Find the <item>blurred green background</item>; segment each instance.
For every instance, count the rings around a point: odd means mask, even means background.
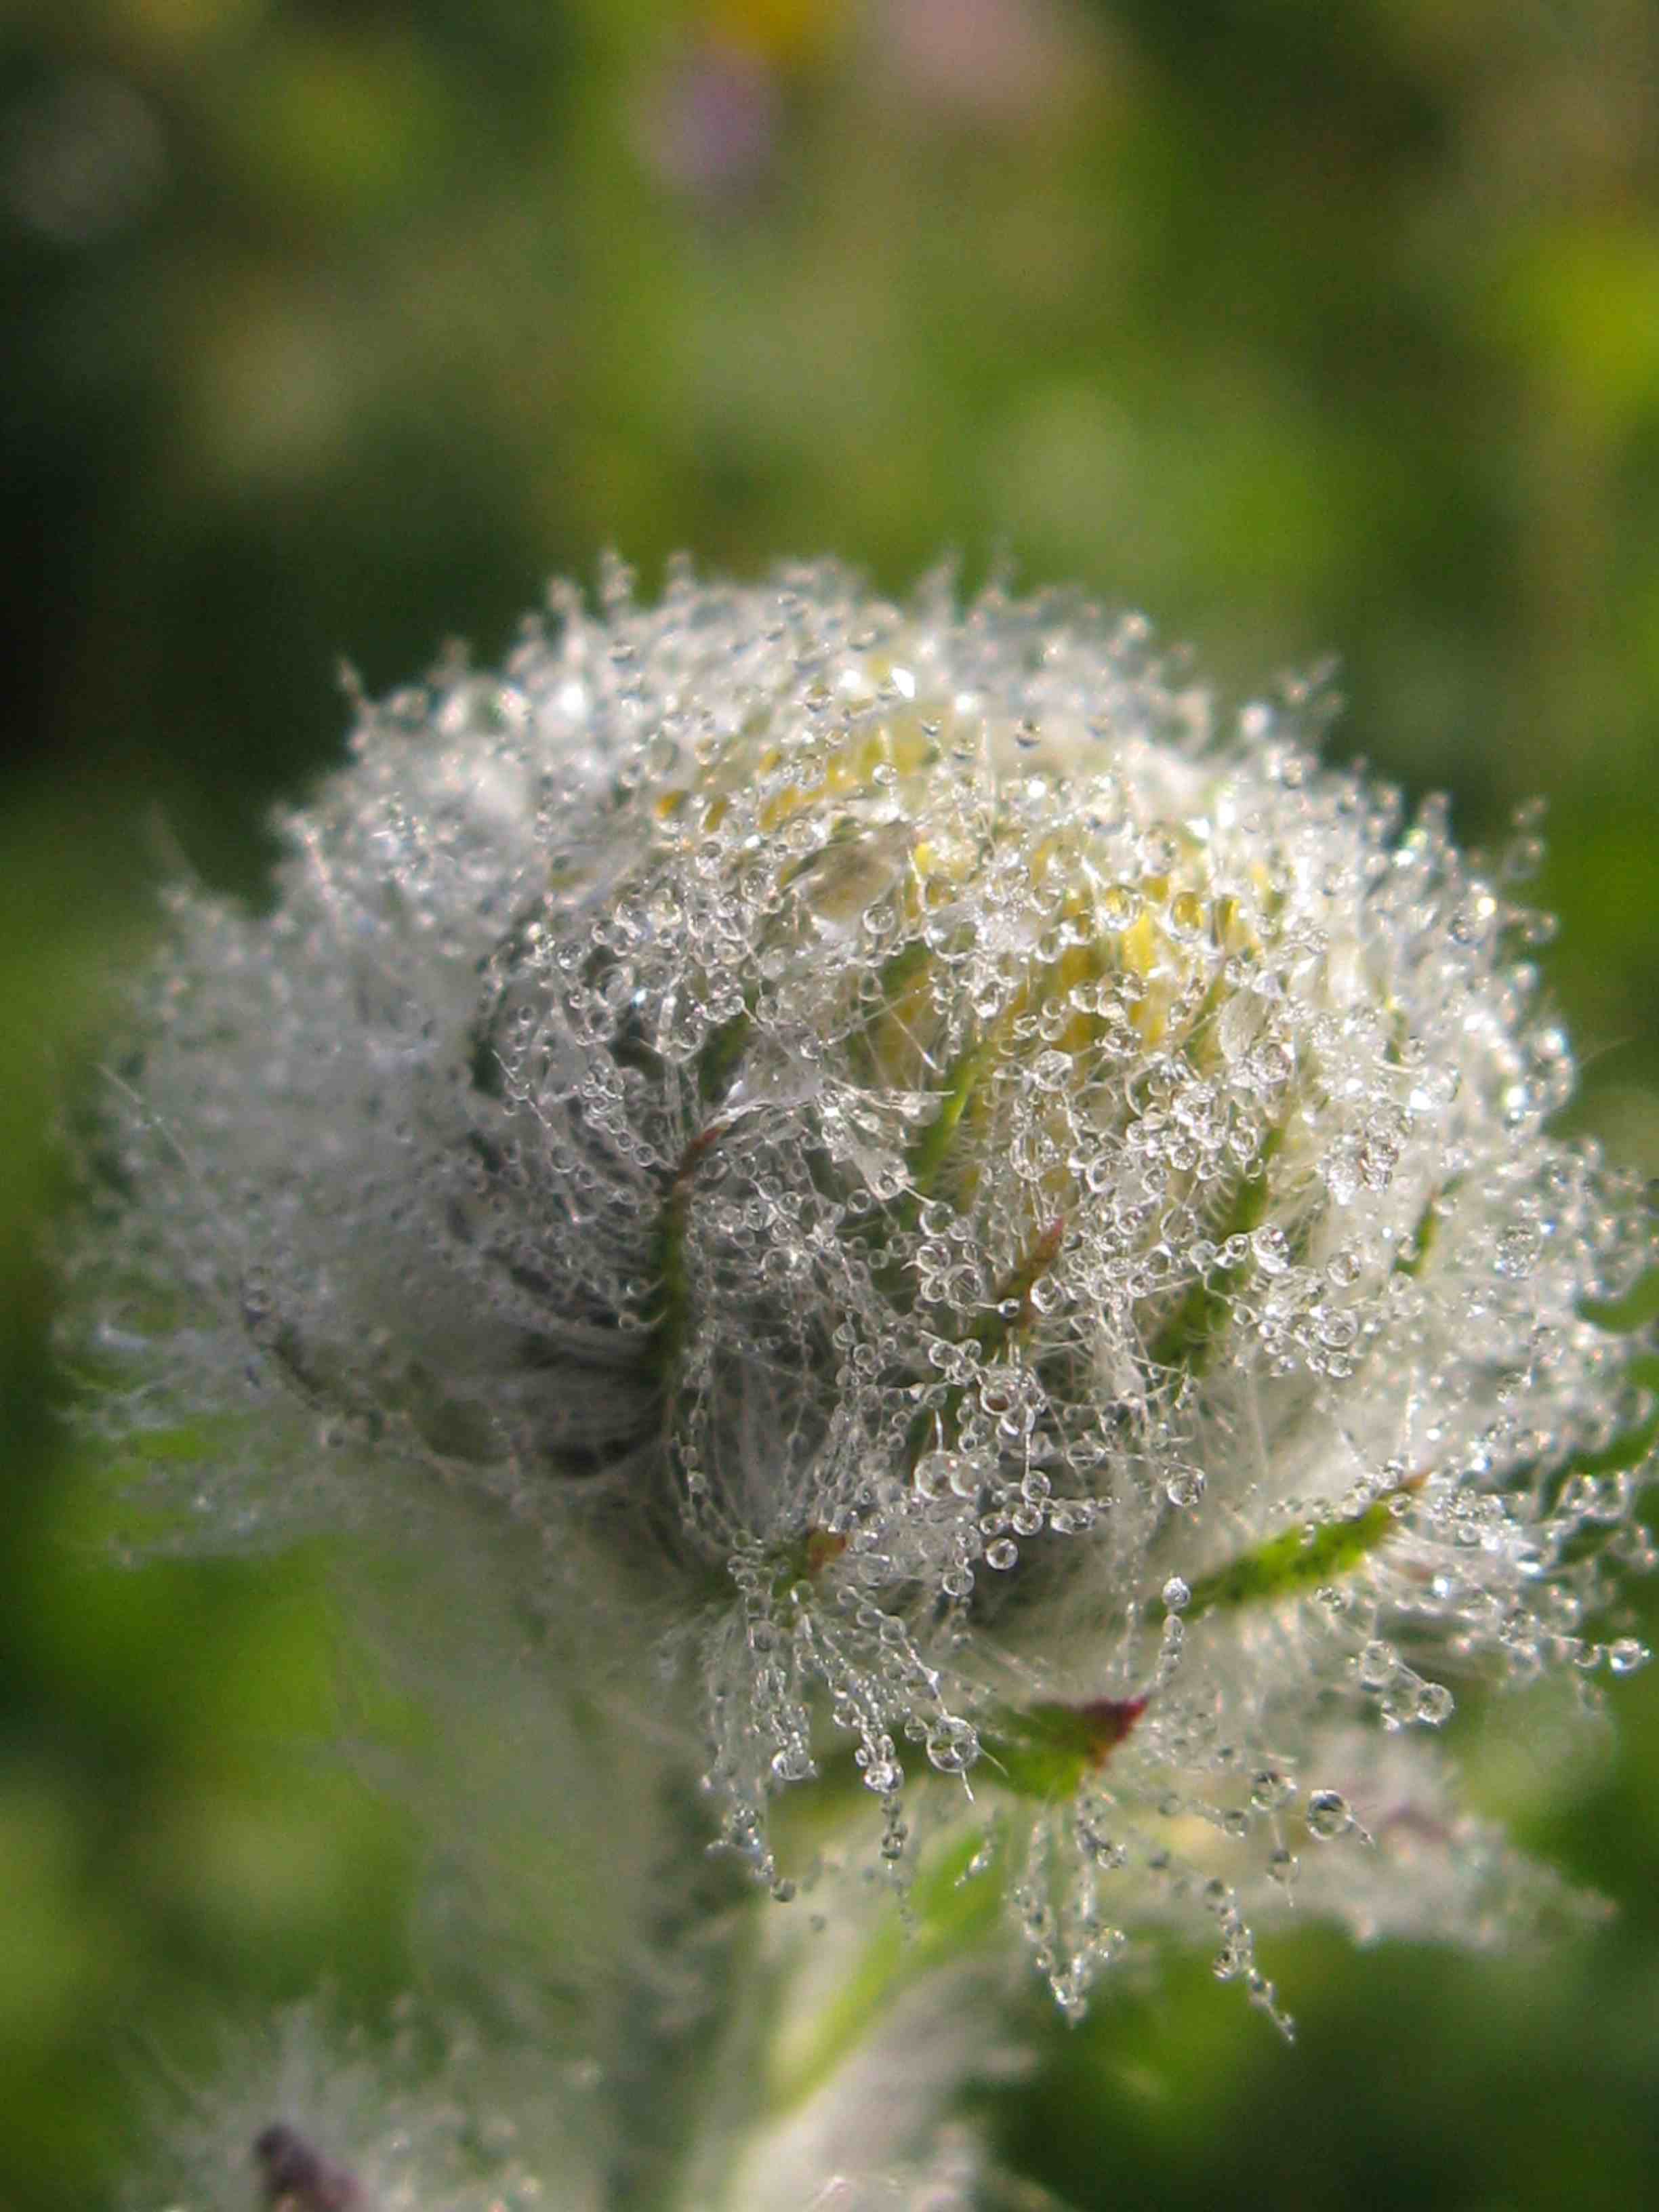
[[[0,818],[0,1248],[7,1509],[0,1522],[0,2203],[95,2204],[133,2159],[132,2045],[189,2049],[211,2020],[332,1978],[365,2003],[398,1987],[410,1853],[386,1808],[311,1746],[337,1721],[337,1622],[319,1562],[110,1567],[96,1484],[53,1440],[49,1358],[52,1100],[94,1064],[122,964],[143,951],[148,886],[179,846],[211,880],[256,891],[269,854],[264,811],[338,755],[342,655],[376,689],[417,673],[453,635],[495,654],[551,571],[586,576],[615,544],[653,582],[672,548],[744,575],[781,555],[838,552],[896,591],[945,550],[1142,606],[1230,690],[1339,652],[1350,707],[1335,741],[1416,790],[1449,787],[1465,839],[1499,838],[1517,801],[1548,793],[1550,856],[1538,893],[1564,925],[1545,964],[1586,1062],[1578,1122],[1648,1175],[1659,1171],[1659,17],[1644,0],[686,0],[14,1],[0,29],[0,491],[15,751]],[[1037,2083],[994,2103],[1009,2156],[1076,2205],[1634,2206],[1659,2197],[1659,1668],[1620,1689],[1616,1746],[1523,1703],[1461,1729],[1486,1802],[1621,1907],[1613,1927],[1536,1967],[1279,1938],[1267,1960],[1303,2027],[1291,2054],[1198,1966],[1072,2036],[1048,2028]]]

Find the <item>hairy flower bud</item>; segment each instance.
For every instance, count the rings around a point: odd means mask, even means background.
[[[882,1851],[902,1869],[926,1830],[971,1820],[1068,2010],[1133,1921],[1190,1899],[1219,1927],[1224,1958],[1268,2009],[1241,1899],[1282,1896],[1296,1847],[1359,1832],[1322,1759],[1344,1723],[1386,1733],[1442,1723],[1460,1678],[1635,1664],[1640,1647],[1591,1636],[1615,1561],[1646,1559],[1632,1504],[1656,1424],[1620,1307],[1650,1255],[1632,1190],[1549,1127],[1574,1073],[1526,956],[1540,925],[1451,845],[1443,814],[1315,760],[1320,701],[1298,687],[1227,722],[1153,656],[1146,629],[1067,597],[957,606],[942,583],[896,608],[825,568],[731,590],[677,575],[652,610],[613,574],[600,620],[566,592],[495,677],[454,666],[362,714],[351,762],[292,818],[270,915],[185,896],[116,1106],[121,1189],[82,1248],[111,1430],[222,1540],[398,1510],[422,1469],[507,1502],[551,1543],[585,1524],[633,1559],[708,1688],[709,1770],[727,1844],[786,1890],[775,1816],[798,1782],[874,1797]],[[1365,1926],[1371,1877],[1356,1855],[1321,1904]],[[1450,1924],[1424,1882],[1423,1932]]]
[[[556,2174],[559,2203],[576,2208],[599,2204],[600,2186],[580,2126],[580,2098],[562,2088],[554,2068],[531,2069],[525,2051],[502,2056],[459,2029],[434,2039],[399,2020],[374,2039],[337,2025],[321,2004],[285,2010],[257,2033],[227,2038],[216,2078],[175,2082],[151,2109],[152,2154],[124,2198],[135,2212],[246,2212],[256,2205],[273,2212],[528,2212],[546,2203],[550,2182]]]

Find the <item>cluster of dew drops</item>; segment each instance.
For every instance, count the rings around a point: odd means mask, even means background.
[[[517,1410],[510,1458],[650,1527],[704,1595],[698,1630],[725,1841],[775,1883],[770,1802],[845,1747],[884,1813],[883,1856],[904,1862],[911,1750],[961,1788],[986,1777],[988,1718],[1014,1682],[1036,1698],[1147,1700],[1146,1722],[1074,1805],[1045,1812],[1010,1881],[1060,1995],[1113,1945],[1086,1893],[1114,1853],[1089,1842],[1119,1785],[1195,1808],[1182,1772],[1230,1771],[1201,1817],[1278,1831],[1281,1807],[1243,1808],[1233,1778],[1292,1765],[1315,1702],[1334,1689],[1395,1725],[1444,1719],[1450,1695],[1407,1656],[1412,1631],[1467,1663],[1634,1665],[1637,1648],[1578,1633],[1599,1585],[1571,1547],[1589,1528],[1636,1556],[1632,1468],[1551,1486],[1544,1471],[1607,1446],[1634,1419],[1620,1354],[1579,1310],[1629,1290],[1651,1235],[1593,1154],[1546,1135],[1574,1079],[1566,1040],[1541,1012],[1533,954],[1549,926],[1517,901],[1538,854],[1530,817],[1490,871],[1458,855],[1443,809],[1315,762],[1324,695],[1298,685],[1226,722],[1146,632],[1068,595],[957,604],[946,580],[890,607],[830,568],[787,572],[757,590],[705,586],[678,568],[651,609],[616,568],[593,617],[568,593],[495,677],[457,672],[371,713],[350,767],[298,837],[370,911],[389,870],[402,890],[410,961],[454,957],[479,984],[456,1074],[469,1144],[423,1152],[407,1202],[523,1358],[513,1375],[440,1378],[448,1451]],[[1301,1524],[1312,1531],[1387,1499],[1401,1526],[1343,1589],[1295,1596],[1244,1628],[1199,1601],[1228,1560]],[[1240,1977],[1257,1972],[1227,1885],[1206,1904]],[[1352,1831],[1339,1797],[1309,1792],[1312,1834]],[[491,860],[520,818],[532,826],[509,884]],[[404,790],[410,741],[425,747],[425,797]],[[1061,1828],[1071,1876],[1043,1871]]]
[[[1627,1415],[1577,1307],[1627,1288],[1634,1250],[1599,1164],[1542,1136],[1573,1082],[1566,1042],[1538,1012],[1531,952],[1549,927],[1511,895],[1538,860],[1531,815],[1489,878],[1459,858],[1436,803],[1407,822],[1397,793],[1312,763],[1319,703],[1295,690],[1218,736],[1205,696],[1168,676],[1137,622],[1109,629],[1076,603],[984,599],[960,617],[940,595],[901,614],[812,571],[770,594],[710,593],[681,578],[646,612],[617,585],[599,624],[568,605],[559,644],[529,641],[508,672],[520,720],[562,720],[571,735],[542,793],[552,885],[513,952],[514,1026],[497,1036],[510,1104],[527,1117],[568,1228],[550,1267],[545,1210],[524,1261],[635,1335],[663,1407],[661,1467],[692,1542],[727,1568],[738,1609],[708,1644],[718,1786],[731,1842],[772,1880],[768,1796],[818,1771],[820,1697],[887,1814],[884,1850],[902,1851],[903,1738],[945,1775],[968,1775],[980,1755],[975,1639],[987,1623],[1040,1654],[1048,1626],[1020,1588],[1049,1536],[1088,1537],[1088,1565],[1067,1586],[1057,1680],[1090,1662],[1166,1692],[1178,1668],[1192,1581],[1249,1540],[1395,1493],[1410,1469],[1411,1572],[1388,1591],[1471,1653],[1491,1635],[1516,1668],[1559,1649],[1626,1671],[1638,1647],[1583,1645],[1570,1583],[1535,1610],[1521,1595],[1583,1524],[1628,1515],[1628,1478],[1563,1497],[1523,1528],[1492,1477],[1613,1433]],[[1395,1724],[1444,1719],[1452,1699],[1379,1631],[1386,1604],[1335,1594],[1321,1619],[1332,1662]],[[1310,1795],[1316,1837],[1352,1826],[1338,1793]],[[1249,1936],[1224,1906],[1228,1954],[1249,1978]],[[1272,1679],[1249,1687],[1257,1715],[1274,1709]]]

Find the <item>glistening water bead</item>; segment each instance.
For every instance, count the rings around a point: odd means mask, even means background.
[[[429,1473],[520,1516],[527,1577],[578,1537],[618,1551],[705,1693],[704,1769],[725,1843],[782,1890],[781,1812],[811,1790],[910,1880],[952,1849],[1011,1896],[1041,1967],[1069,2012],[1132,1928],[1188,1911],[1219,1925],[1230,1971],[1271,2011],[1249,1926],[1291,1900],[1366,1931],[1514,1928],[1549,1890],[1457,1808],[1437,1726],[1461,1679],[1630,1669],[1640,1646],[1595,1641],[1620,1563],[1648,1559],[1633,1506],[1654,1436],[1653,1366],[1620,1305],[1650,1260],[1649,1221],[1592,1146],[1550,1133],[1574,1071],[1528,957],[1544,926],[1451,843],[1444,811],[1316,761],[1322,702],[1296,684],[1231,718],[1158,659],[1146,627],[1066,595],[957,604],[943,581],[896,606],[822,567],[733,589],[675,573],[655,607],[610,573],[597,617],[562,588],[498,675],[453,667],[361,713],[350,762],[291,817],[270,915],[181,892],[169,949],[139,990],[133,1075],[108,1103],[118,1182],[88,1207],[70,1325],[103,1384],[93,1418],[137,1474],[187,1504],[198,1541],[400,1516]]]

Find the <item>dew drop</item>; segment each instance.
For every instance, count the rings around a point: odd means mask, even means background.
[[[1172,1469],[1165,1479],[1164,1488],[1170,1503],[1178,1508],[1187,1508],[1195,1505],[1204,1495],[1206,1477],[1197,1467],[1182,1465]]]
[[[1208,908],[1200,896],[1192,891],[1182,891],[1174,896],[1169,905],[1166,925],[1170,935],[1178,942],[1189,943],[1200,937],[1208,923]]]
[[[1346,1833],[1353,1826],[1353,1817],[1346,1800],[1339,1791],[1320,1790],[1310,1794],[1307,1808],[1306,1824],[1312,1835],[1320,1841],[1333,1840]]]
[[[1258,1091],[1268,1091],[1279,1088],[1289,1080],[1294,1071],[1295,1062],[1290,1049],[1282,1042],[1272,1041],[1262,1045],[1249,1055],[1245,1072],[1247,1080]]]
[[[1398,1655],[1392,1644],[1382,1640],[1373,1640],[1366,1644],[1358,1655],[1358,1676],[1361,1686],[1368,1691],[1376,1692],[1385,1688],[1394,1678],[1398,1667]]]
[[[1532,1273],[1540,1255],[1540,1241],[1538,1232],[1531,1224],[1521,1224],[1505,1230],[1498,1240],[1493,1262],[1495,1272],[1507,1279],[1523,1279]]]
[[[976,1731],[969,1722],[949,1716],[935,1723],[928,1732],[926,1742],[927,1754],[932,1765],[940,1771],[951,1774],[961,1773],[972,1765],[978,1755],[979,1745]]]
[[[1331,1350],[1345,1350],[1352,1346],[1358,1337],[1358,1324],[1353,1316],[1346,1310],[1321,1305],[1314,1309],[1313,1316],[1320,1342]]]
[[[1291,1257],[1288,1240],[1283,1230],[1274,1224],[1269,1224],[1255,1231],[1251,1237],[1251,1244],[1257,1265],[1265,1274],[1281,1275],[1291,1266]]]
[[[925,1499],[936,1500],[951,1494],[952,1478],[960,1464],[958,1455],[943,1450],[924,1454],[916,1462],[913,1477],[916,1490]]]

